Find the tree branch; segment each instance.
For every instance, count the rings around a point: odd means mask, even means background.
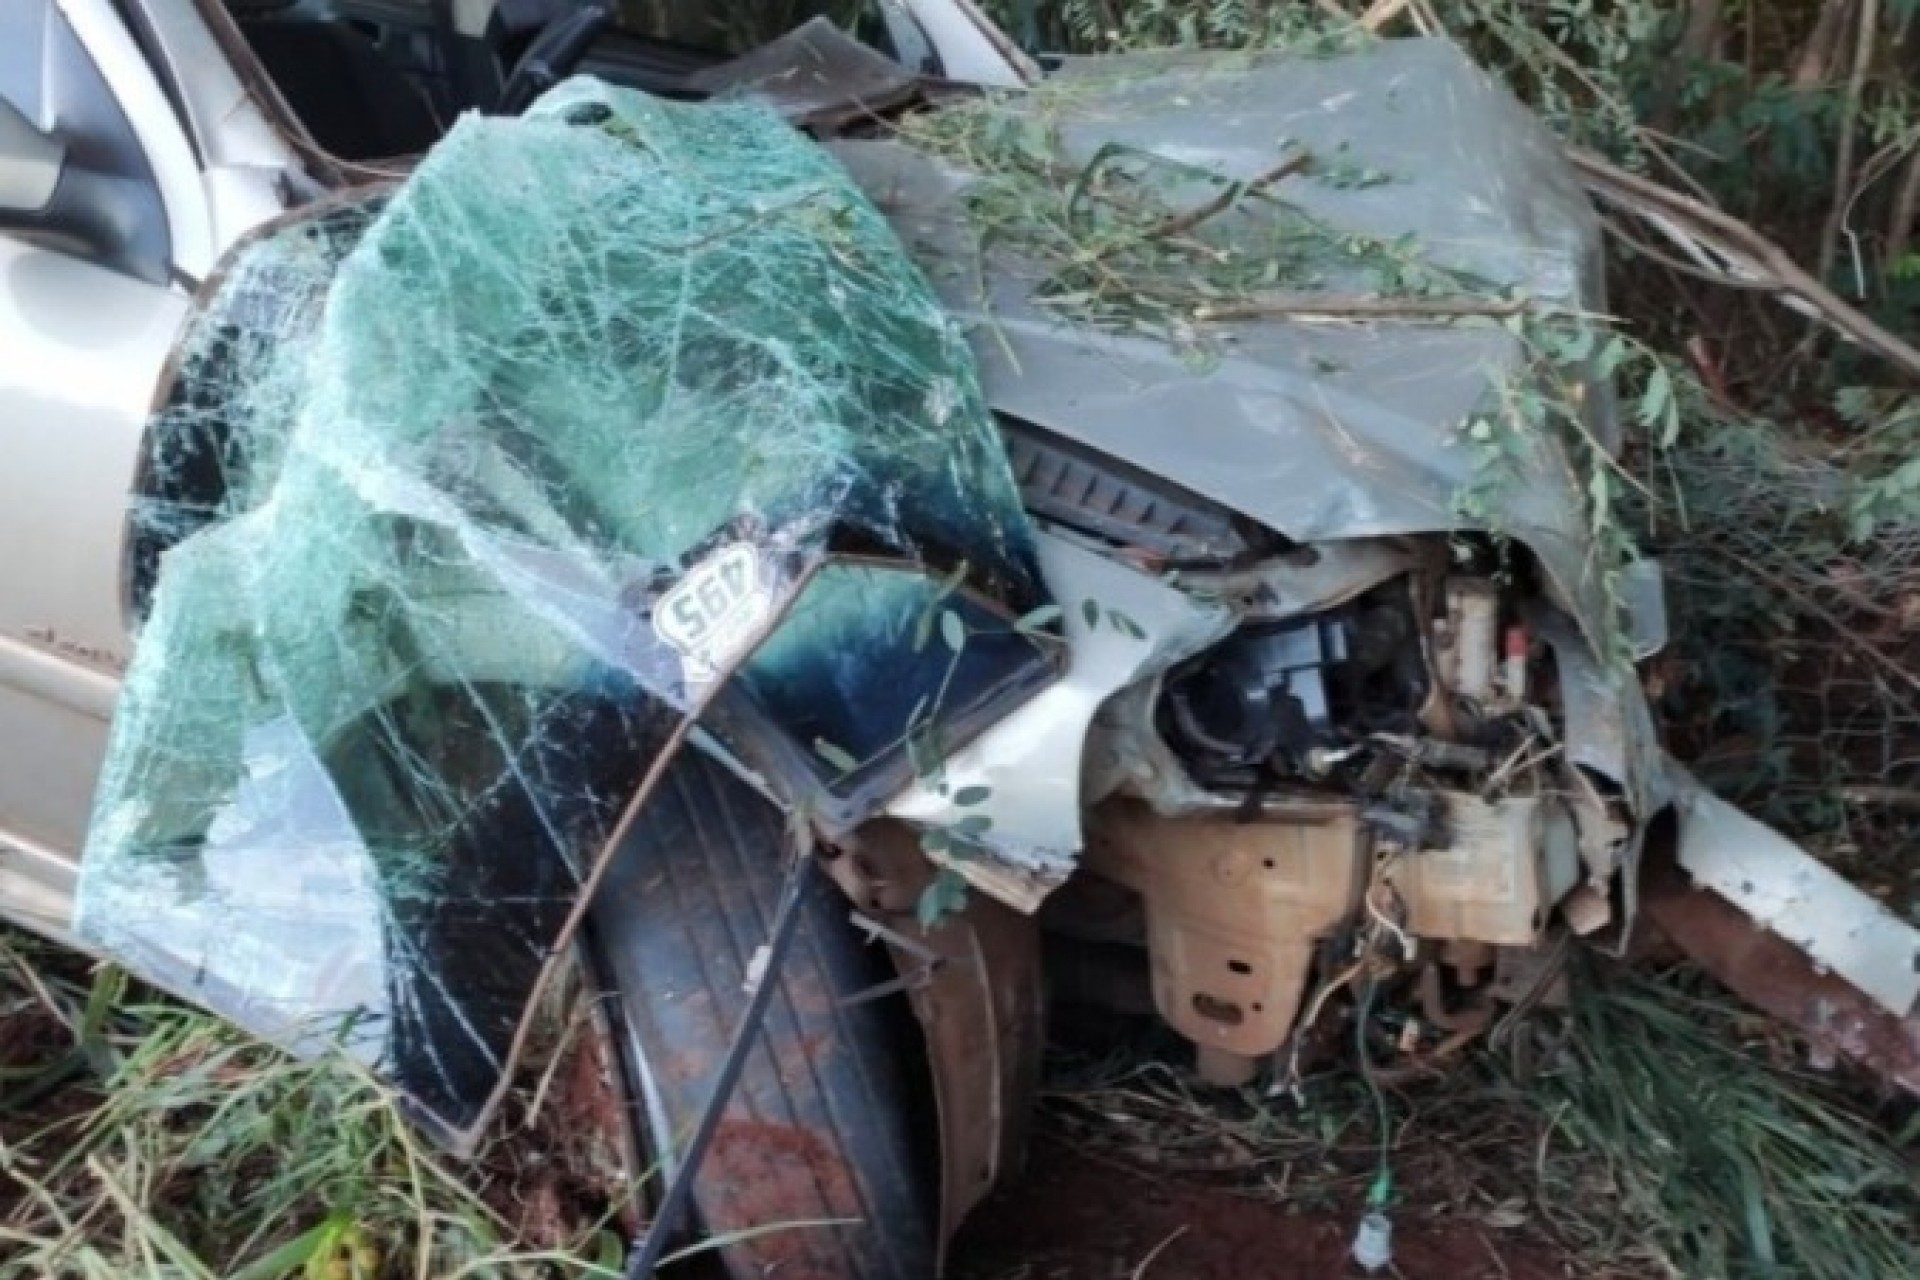
[[[1749,282],[1793,301],[1797,309],[1816,318],[1851,341],[1883,359],[1911,381],[1920,382],[1920,350],[1886,330],[1832,292],[1780,248],[1750,226],[1712,206],[1620,168],[1588,152],[1570,148],[1569,157],[1591,193],[1614,206],[1637,214],[1684,249],[1704,250],[1730,265],[1726,283]]]
[[[1857,127],[1867,75],[1871,65],[1879,18],[1880,0],[1862,0],[1856,35],[1854,54],[1840,121],[1834,187],[1829,213],[1823,230],[1817,266],[1817,277],[1823,281],[1830,278],[1854,189],[1853,178]]]

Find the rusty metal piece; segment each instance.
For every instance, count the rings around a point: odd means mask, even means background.
[[[1236,1088],[1248,1083],[1257,1075],[1260,1059],[1235,1053],[1205,1044],[1196,1046],[1195,1070],[1198,1076],[1208,1084],[1224,1088]]]
[[[1650,860],[1643,881],[1641,903],[1646,915],[1685,954],[1744,999],[1805,1034],[1816,1053],[1842,1055],[1920,1096],[1920,1005],[1900,1018],[1833,973],[1818,971],[1801,950],[1777,934],[1761,930],[1735,906],[1712,892],[1692,886],[1671,862]]]
[[[1363,836],[1353,807],[1326,805],[1309,818],[1277,818],[1262,814],[1245,823],[1228,814],[1163,817],[1135,799],[1115,799],[1098,806],[1089,817],[1085,866],[1140,893],[1145,903],[1155,1002],[1162,1016],[1185,1037],[1208,1050],[1250,1060],[1276,1051],[1292,1029],[1314,956],[1314,943],[1357,910],[1364,879]]]
[[[846,851],[826,864],[830,875],[862,911],[880,918],[903,941],[887,943],[901,973],[925,975],[906,988],[911,1007],[926,1037],[941,1138],[940,1234],[942,1257],[961,1221],[1021,1159],[1032,1100],[1037,1090],[1045,1033],[1038,922],[983,894],[970,894],[965,907],[929,930],[919,922],[914,908],[937,871],[920,850],[917,834],[905,824],[884,819],[861,828]],[[942,962],[929,966],[926,953],[936,953]]]
[[[1460,985],[1464,987],[1478,987],[1485,973],[1495,962],[1495,950],[1490,945],[1475,941],[1455,939],[1445,943],[1441,950],[1441,962],[1453,970]]]
[[[1492,1006],[1484,995],[1473,997],[1460,1009],[1449,1008],[1443,991],[1440,971],[1435,965],[1429,965],[1422,969],[1417,980],[1417,996],[1422,1016],[1434,1026],[1449,1032],[1468,1032],[1470,1037],[1484,1030],[1491,1022]]]
[[[1573,932],[1582,937],[1590,937],[1613,921],[1613,911],[1610,897],[1604,888],[1588,882],[1578,887],[1561,903],[1561,914]]]

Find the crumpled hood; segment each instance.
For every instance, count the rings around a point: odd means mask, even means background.
[[[965,209],[976,176],[894,140],[842,140],[831,147],[885,213],[949,305],[972,321],[975,352],[992,406],[1185,486],[1303,542],[1438,531],[1460,526],[1459,501],[1483,464],[1460,432],[1529,361],[1519,339],[1494,319],[1438,324],[1406,320],[1326,321],[1278,317],[1206,328],[1197,355],[1155,335],[1118,335],[1073,322],[1034,300],[1035,270],[1002,250],[983,250]],[[1090,164],[1104,149],[1129,148],[1233,180],[1251,180],[1303,148],[1329,173],[1291,178],[1275,193],[1336,231],[1407,242],[1430,264],[1542,301],[1598,313],[1603,307],[1599,225],[1553,138],[1448,40],[1387,41],[1347,56],[1147,55],[1072,62],[1046,91],[1043,110],[1067,168]],[[1531,547],[1591,635],[1606,618],[1581,518],[1585,479],[1555,442],[1530,440],[1520,476],[1501,482],[1501,527]],[[1589,428],[1611,447],[1618,440],[1610,397],[1601,392],[1589,403]],[[1175,208],[1199,204],[1219,188],[1199,180],[1164,194]]]

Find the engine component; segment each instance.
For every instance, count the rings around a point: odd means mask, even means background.
[[[1436,664],[1441,681],[1457,696],[1481,705],[1493,699],[1499,655],[1498,592],[1494,583],[1483,579],[1450,578],[1445,585],[1445,621],[1435,629]]]
[[[1270,766],[1281,775],[1324,781],[1341,764],[1355,756],[1369,734],[1418,731],[1417,713],[1431,686],[1410,591],[1402,580],[1376,587],[1341,607],[1277,622],[1254,622],[1171,673],[1155,718],[1162,736],[1200,782],[1253,781],[1248,771]]]
[[[1178,672],[1169,681],[1166,693],[1167,728],[1176,747],[1185,747],[1216,767],[1256,765],[1279,752],[1304,770],[1309,751],[1331,738],[1332,720],[1326,669],[1347,659],[1346,633],[1337,620],[1323,616],[1265,628],[1245,630]]]
[[[1227,815],[1164,818],[1136,800],[1115,799],[1098,806],[1090,816],[1085,861],[1090,870],[1139,891],[1145,903],[1155,1003],[1163,1018],[1202,1050],[1198,1063],[1210,1080],[1238,1084],[1250,1073],[1255,1059],[1279,1048],[1292,1028],[1314,958],[1314,945],[1357,910],[1364,881],[1364,837],[1352,805],[1341,802],[1314,803],[1240,822]]]
[[[1535,943],[1550,908],[1574,887],[1580,868],[1577,833],[1567,809],[1551,797],[1515,796],[1490,803],[1468,793],[1440,792],[1446,811],[1447,846],[1391,857],[1380,874],[1405,903],[1407,931],[1420,937],[1476,941],[1496,945],[1526,947]]]

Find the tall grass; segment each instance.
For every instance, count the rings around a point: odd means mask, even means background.
[[[373,1280],[373,1276],[418,1278],[617,1275],[620,1240],[600,1222],[581,1223],[563,1247],[528,1249],[508,1214],[513,1195],[487,1158],[459,1165],[426,1148],[380,1088],[361,1069],[340,1060],[296,1061],[211,1017],[135,988],[108,966],[87,975],[77,961],[20,935],[0,933],[0,1277],[10,1280],[129,1280],[133,1277],[190,1280]]]

